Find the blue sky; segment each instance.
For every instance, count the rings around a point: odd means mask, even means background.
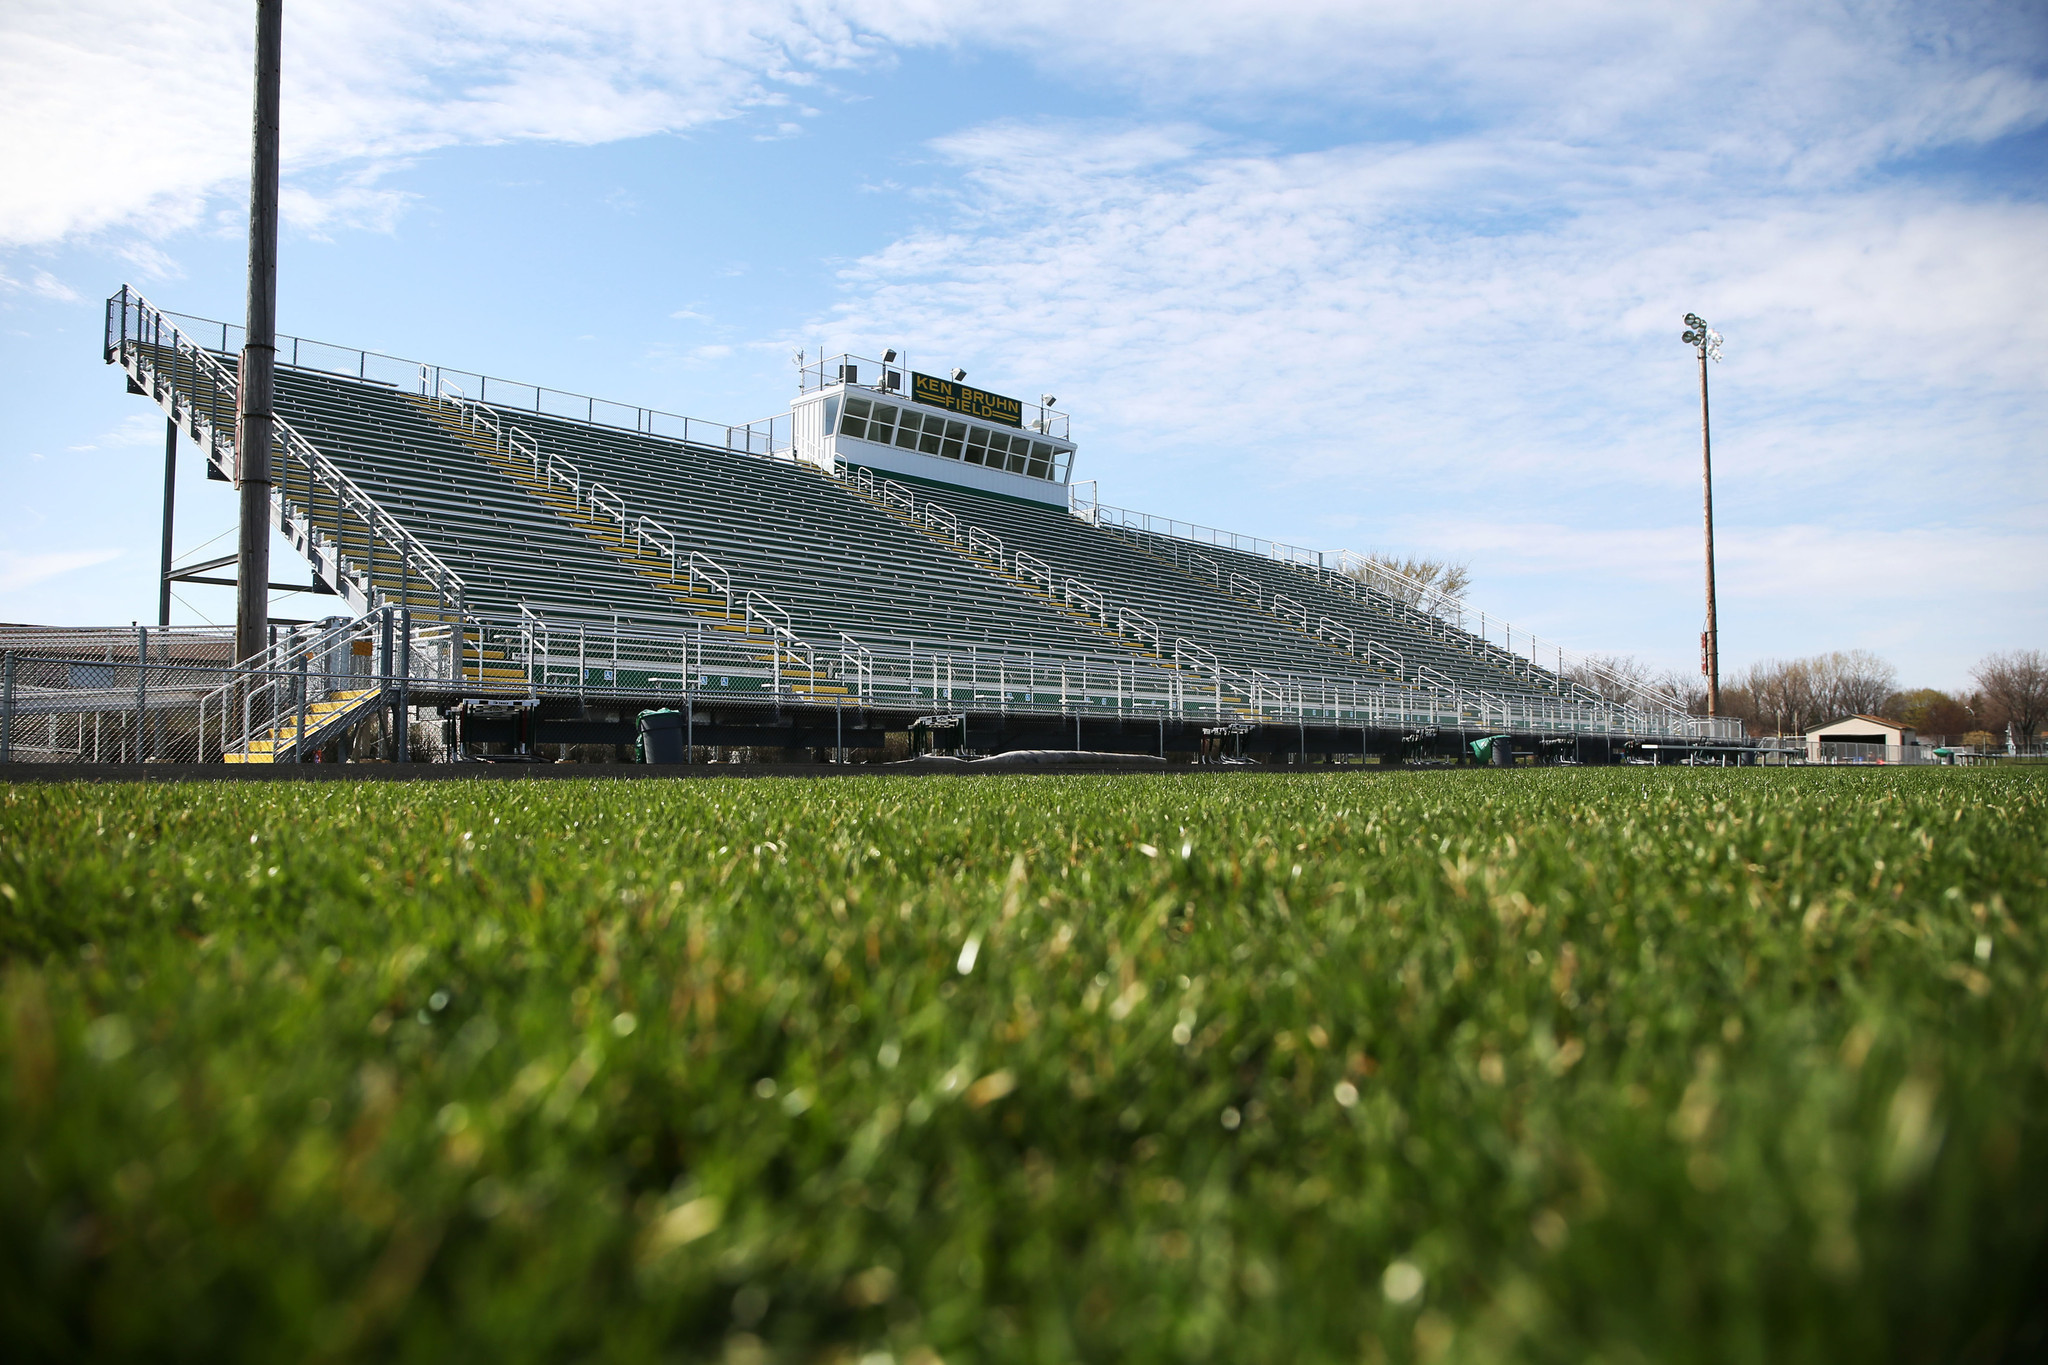
[[[2039,4],[1134,4],[734,3],[638,11],[588,4],[288,0],[283,330],[724,421],[757,419],[787,407],[793,348],[904,349],[1004,393],[1058,393],[1104,501],[1318,547],[1423,552],[1471,561],[1475,605],[1567,645],[1689,668],[1700,623],[1696,377],[1677,320],[1697,309],[1729,337],[1713,379],[1725,668],[1831,648],[1874,648],[1912,684],[1959,685],[1988,650],[2048,646],[2048,130],[2048,23]],[[153,619],[162,422],[97,360],[101,299],[126,281],[174,311],[240,319],[247,141],[249,7],[227,0],[147,15],[89,0],[10,6],[0,17],[0,120],[21,135],[0,146],[0,341],[10,417],[0,448],[0,620],[78,623]],[[185,459],[177,548],[192,559],[231,549],[232,500]],[[229,619],[226,590],[184,588],[175,620]]]

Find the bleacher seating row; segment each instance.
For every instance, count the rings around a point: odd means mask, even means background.
[[[792,632],[826,652],[843,636],[864,644],[914,640],[921,649],[991,648],[1050,657],[1126,652],[1166,671],[1176,667],[1170,642],[1187,642],[1232,670],[1276,678],[1345,678],[1376,682],[1443,683],[1499,694],[1560,694],[1556,676],[1368,586],[1326,570],[1128,528],[1096,525],[1065,510],[960,487],[917,482],[916,501],[945,509],[960,528],[971,528],[1156,623],[1156,641],[1134,641],[987,556],[812,466],[700,446],[568,418],[477,406],[313,370],[279,370],[278,413],[464,580],[468,612],[506,616],[525,608],[591,620],[614,614],[644,629],[684,628],[725,612],[632,532],[643,517],[786,611]],[[382,554],[375,585],[385,600],[399,600],[394,553],[342,527],[343,548],[358,564]],[[324,514],[316,489],[304,509],[317,524]],[[542,466],[574,470],[573,490]],[[593,484],[610,500],[602,508],[587,497]]]

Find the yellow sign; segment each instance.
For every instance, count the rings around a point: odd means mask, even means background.
[[[917,402],[950,410],[961,414],[1022,429],[1022,406],[1020,401],[933,376],[912,371],[912,398]]]

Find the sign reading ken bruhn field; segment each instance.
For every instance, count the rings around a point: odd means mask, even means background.
[[[991,393],[937,377],[912,371],[912,397],[917,402],[950,410],[961,414],[1018,428],[1022,428],[1022,406],[1019,400]]]

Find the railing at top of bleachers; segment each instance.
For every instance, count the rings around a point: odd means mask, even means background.
[[[690,418],[654,409],[315,340],[280,334],[278,338],[278,366],[338,376],[432,397],[442,392],[444,381],[479,403],[669,439],[766,457],[791,448],[787,414],[739,425]],[[223,355],[239,354],[244,328],[227,322],[167,312],[161,315],[185,325],[182,330],[205,350]]]

